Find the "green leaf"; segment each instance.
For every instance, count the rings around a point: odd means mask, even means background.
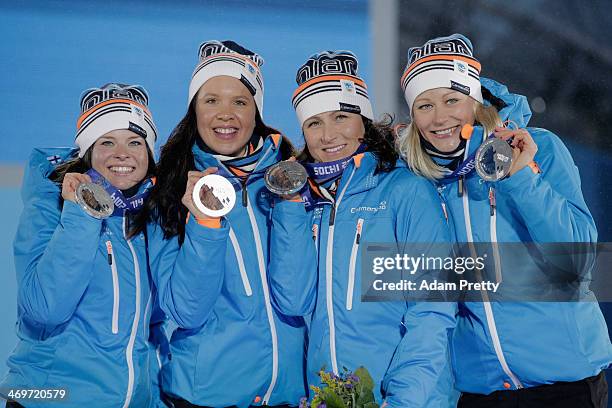
[[[360,366],[355,372],[354,374],[360,379],[360,386],[361,384],[364,391],[368,390],[372,391],[374,388],[374,382],[370,374],[366,368],[362,366]]]
[[[323,390],[322,397],[328,408],[347,408],[347,407],[340,397],[334,392],[328,388],[327,388]]]
[[[357,401],[357,406],[361,406],[371,402],[375,401],[373,393],[370,390],[369,392],[365,392],[359,395]]]

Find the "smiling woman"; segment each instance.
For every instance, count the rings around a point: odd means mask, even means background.
[[[192,75],[187,112],[162,148],[157,181],[150,203],[151,218],[157,225],[148,230],[151,240],[152,266],[160,275],[169,276],[182,272],[203,275],[191,284],[204,286],[206,291],[196,302],[198,311],[205,316],[203,324],[193,328],[180,319],[174,319],[180,327],[171,340],[171,359],[163,368],[163,392],[168,403],[175,407],[268,406],[289,407],[305,394],[302,375],[305,326],[304,320],[283,315],[272,308],[268,285],[269,235],[269,215],[274,199],[264,186],[263,176],[268,167],[291,156],[293,149],[288,140],[263,123],[263,79],[261,71],[263,60],[259,55],[231,41],[207,41],[200,46],[198,63]],[[201,177],[214,173],[229,180],[242,202],[221,218],[208,217],[193,203],[193,190]]]
[[[231,156],[239,156],[245,149],[249,140],[252,136],[255,127],[257,110],[253,96],[240,80],[229,76],[220,76],[209,79],[200,89],[196,98],[196,115],[198,132],[203,142],[212,150],[220,154]]]
[[[460,33],[433,39],[422,45],[408,49],[408,62],[401,80],[402,87],[413,121],[401,133],[400,149],[411,169],[435,183],[445,206],[455,242],[493,243],[495,264],[488,267],[501,283],[498,298],[481,291],[482,302],[462,302],[451,345],[455,387],[462,392],[458,407],[462,408],[551,406],[576,408],[607,407],[607,386],[603,371],[612,363],[612,347],[601,311],[593,293],[588,290],[583,302],[527,302],[508,294],[508,286],[520,292],[529,290],[528,285],[518,283],[515,275],[517,253],[503,244],[510,242],[536,243],[528,256],[521,257],[520,268],[526,274],[552,279],[556,266],[547,258],[548,244],[560,242],[585,243],[578,252],[588,253],[586,244],[597,241],[597,229],[582,194],[580,176],[569,151],[558,137],[546,129],[528,127],[531,111],[524,96],[511,93],[506,86],[490,79],[480,77],[481,63],[475,58],[471,41]],[[474,170],[481,147],[494,141],[514,152],[508,174],[498,179],[486,179],[486,174]],[[574,278],[586,272],[577,263],[563,272]],[[551,283],[543,279],[533,286],[542,289]],[[513,123],[513,128],[501,128],[502,122]]]
[[[118,129],[105,134],[97,140],[93,147],[91,157],[92,167],[114,186],[122,190],[130,189],[140,183],[146,175],[149,167],[150,155],[145,142],[141,136],[129,130],[123,129]]]
[[[7,363],[9,371],[0,387],[9,407],[37,406],[36,394],[19,392],[14,390],[57,389],[51,395],[62,400],[62,407],[84,407],[94,399],[115,407],[148,406],[156,399],[150,391],[155,370],[150,371],[149,359],[154,360],[156,345],[149,342],[152,301],[155,296],[155,287],[150,277],[144,236],[130,231],[130,222],[141,209],[150,189],[155,168],[152,153],[156,137],[155,126],[148,108],[148,95],[142,87],[112,83],[86,91],[81,98],[82,113],[77,123],[76,149],[64,148],[36,149],[32,154],[25,174],[22,192],[24,207],[14,244],[18,289],[18,335],[20,340]],[[100,215],[102,197],[111,205],[110,194],[114,196],[114,211]],[[81,198],[77,201],[77,189]]]
[[[272,214],[270,277],[275,306],[284,314],[311,317],[306,377],[311,385],[320,385],[319,373],[323,368],[341,376],[343,370],[353,371],[363,365],[369,370],[375,383],[374,394],[377,402],[395,407],[449,407],[443,403],[451,389],[450,372],[446,358],[448,340],[447,332],[454,324],[454,305],[445,303],[362,303],[362,277],[370,276],[370,271],[362,268],[360,245],[366,242],[391,242],[400,249],[406,242],[435,242],[448,240],[441,211],[433,186],[408,171],[395,152],[391,120],[375,123],[366,84],[357,74],[358,63],[354,53],[347,51],[326,51],[311,56],[297,72],[298,87],[292,100],[307,144],[298,158],[306,168],[311,178],[301,201],[288,198],[275,204]]]

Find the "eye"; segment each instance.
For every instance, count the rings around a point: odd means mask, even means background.
[[[423,103],[425,104],[421,104],[417,105],[417,109],[420,110],[429,110],[433,108],[433,105],[428,103]]]
[[[313,120],[309,122],[308,123],[307,121],[306,128],[312,128],[317,126],[321,123],[317,120]]]
[[[349,117],[347,115],[342,113],[337,113],[335,117],[336,121],[341,121]]]
[[[132,146],[139,146],[143,144],[143,143],[141,139],[135,139],[131,141],[130,141],[129,145]]]
[[[450,98],[445,102],[448,104],[454,104],[460,101],[459,100],[458,98]]]
[[[213,104],[217,102],[216,98],[212,97],[208,97],[204,98],[204,103],[207,104]]]
[[[111,140],[105,139],[107,140],[102,140],[100,143],[100,145],[107,147],[110,147],[114,145],[114,144]]]
[[[235,101],[235,104],[241,106],[246,106],[248,105],[247,101],[242,99],[239,99]]]

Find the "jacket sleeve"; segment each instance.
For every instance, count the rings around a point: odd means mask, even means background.
[[[26,168],[22,193],[24,206],[14,243],[14,256],[17,276],[18,292],[17,297],[19,312],[26,318],[45,326],[55,326],[70,320],[92,277],[94,261],[98,250],[102,221],[89,216],[76,204],[70,201],[62,202],[59,187],[49,180],[35,166]]]
[[[221,228],[209,228],[198,224],[194,217],[189,217],[185,233],[185,238],[183,245],[179,247],[178,238],[164,239],[162,230],[157,224],[148,225],[148,241],[152,274],[158,292],[160,308],[179,326],[186,329],[201,327],[207,320],[221,291],[225,268],[226,251],[229,228],[224,220]]]
[[[456,303],[425,301],[418,302],[410,301],[407,306],[403,321],[405,333],[396,350],[383,380],[383,387],[389,407],[429,407],[439,394],[440,399],[452,391],[451,370],[448,355],[449,336],[455,325]],[[401,246],[406,254],[410,254],[411,243],[419,243],[417,256],[423,253],[427,256],[447,256],[450,252],[449,232],[444,220],[440,201],[432,185],[423,179],[418,179],[404,195],[396,191],[404,200],[398,201],[397,236],[398,241],[402,239],[407,244]],[[422,278],[432,279],[423,274]]]
[[[504,194],[522,217],[532,239],[536,242],[597,242],[597,233],[594,221],[583,197],[579,173],[568,150],[557,136],[547,130],[530,128],[528,129],[538,146],[538,152],[534,159],[543,172],[536,174],[527,166],[510,177],[497,183],[498,194]]]
[[[302,202],[280,201],[275,206],[272,213],[272,220],[269,267],[269,277],[273,303],[281,313],[290,316],[304,316],[310,314],[314,308],[316,297],[317,275],[317,253],[312,234],[311,215],[307,213]]]

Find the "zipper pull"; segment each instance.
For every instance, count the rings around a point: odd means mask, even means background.
[[[495,189],[491,186],[489,189],[490,212],[490,215],[493,216],[495,215],[496,203],[495,193]]]
[[[464,183],[463,176],[460,176],[458,182],[458,196],[461,197],[463,196],[464,192]]]
[[[110,240],[108,240],[107,242],[106,240],[107,256],[108,264],[111,265],[112,265],[112,244]]]
[[[247,207],[248,203],[247,183],[247,181],[245,178],[242,182],[242,203],[243,207]]]
[[[318,235],[318,226],[317,224],[313,224],[312,229],[312,237],[314,242],[316,243]]]
[[[361,233],[362,231],[363,219],[359,219],[357,225],[357,231],[355,240],[355,244],[358,245],[360,244]]]
[[[448,223],[448,215],[447,210],[446,203],[442,201],[441,204],[442,209],[444,214],[445,219]]]
[[[336,209],[335,203],[332,205],[329,222],[329,226],[333,226],[335,221]]]

